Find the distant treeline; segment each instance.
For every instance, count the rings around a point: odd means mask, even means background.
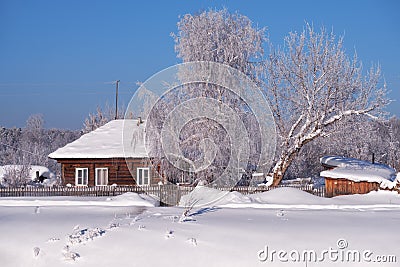
[[[45,129],[43,117],[40,115],[35,114],[35,115],[30,116],[24,128],[8,128],[0,127],[0,166],[7,165],[39,165],[47,167],[53,172],[58,175],[60,174],[60,168],[55,160],[48,159],[48,154],[80,137],[82,133],[80,131],[76,131],[60,129]]]
[[[290,167],[284,178],[311,177],[318,176],[321,169],[319,158],[326,155],[339,155],[372,161],[373,159],[378,163],[386,164],[400,171],[400,119],[394,117],[386,122],[370,120],[343,120],[329,136],[320,138],[302,148],[297,158]],[[99,120],[98,114],[93,114],[94,121],[86,121],[82,130],[46,129],[43,127],[44,121],[42,115],[33,115],[28,119],[25,128],[8,128],[0,127],[0,166],[12,164],[25,165],[39,165],[47,167],[56,174],[60,176],[60,166],[58,166],[56,161],[48,158],[48,154],[80,137],[84,132],[88,132],[106,123],[110,118]]]

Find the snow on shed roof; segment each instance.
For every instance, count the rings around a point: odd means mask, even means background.
[[[144,130],[144,124],[137,125],[137,120],[113,120],[91,132],[81,136],[80,138],[72,142],[50,154],[49,157],[53,159],[72,159],[95,158],[122,158],[126,157],[139,158],[147,157],[143,138],[139,138],[140,134],[134,135]],[[126,146],[124,149],[124,142]]]
[[[365,161],[359,159],[343,157],[344,156],[325,156],[320,159],[321,164],[325,165],[329,167],[339,167],[352,166],[369,165],[372,163]]]
[[[321,171],[320,176],[325,177],[336,179],[346,179],[357,182],[363,181],[372,182],[376,182],[380,184],[384,188],[393,188],[396,184],[396,170],[386,165],[380,164],[374,164],[370,162],[352,158],[348,158],[339,156],[327,156],[320,159],[320,162],[324,165],[335,168],[329,170]]]

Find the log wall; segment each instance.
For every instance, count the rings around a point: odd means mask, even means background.
[[[62,179],[63,185],[72,184],[70,185],[75,185],[75,172],[76,168],[88,168],[88,186],[95,186],[95,168],[108,168],[108,185],[116,184],[119,185],[136,185],[137,168],[144,167],[150,167],[150,184],[157,184],[161,180],[156,170],[150,164],[147,159],[141,158],[123,159],[125,158],[112,158],[110,159],[62,159],[57,161],[61,163],[62,173]],[[131,175],[129,167],[133,170]]]
[[[325,177],[326,197],[332,197],[340,195],[359,194],[364,194],[368,193],[372,191],[377,191],[379,188],[379,184],[375,182],[370,182],[364,181],[356,182],[346,179],[336,179]]]

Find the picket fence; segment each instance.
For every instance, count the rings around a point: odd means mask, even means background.
[[[150,185],[148,186],[109,186],[87,187],[66,187],[62,186],[52,187],[32,187],[34,186],[15,188],[10,187],[4,188],[0,188],[0,197],[44,197],[63,196],[94,197],[117,196],[128,192],[143,193],[151,195],[159,199],[162,206],[163,205],[176,205],[179,203],[181,196],[185,195],[191,192],[195,188],[192,186],[160,185]],[[289,187],[296,188],[314,195],[325,197],[325,187],[315,188],[311,185],[279,185],[281,186],[259,187],[238,186],[234,187],[213,187],[223,191],[236,191],[242,194],[250,194],[269,191],[276,188],[285,187]]]

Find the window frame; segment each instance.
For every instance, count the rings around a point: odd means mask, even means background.
[[[79,167],[75,168],[75,186],[88,186],[89,178],[89,168],[84,168],[80,167],[78,168]],[[81,180],[82,178],[82,183],[79,184],[78,181],[78,179],[81,179],[78,176],[78,172],[81,171],[82,171],[82,175]],[[86,170],[86,177],[85,177],[84,178],[84,174]],[[85,182],[85,178],[86,178],[86,182],[87,183],[83,183]]]
[[[108,186],[109,178],[109,172],[107,167],[98,167],[100,168],[95,168],[95,186]],[[106,170],[106,184],[98,184],[98,170]]]
[[[149,167],[138,167],[137,169],[136,184],[139,186],[146,186],[150,185],[151,176],[150,169]],[[145,185],[144,180],[144,179],[143,175],[145,170],[147,170],[148,175],[147,179],[147,183]],[[138,183],[140,182],[140,171],[142,174],[142,183]]]

